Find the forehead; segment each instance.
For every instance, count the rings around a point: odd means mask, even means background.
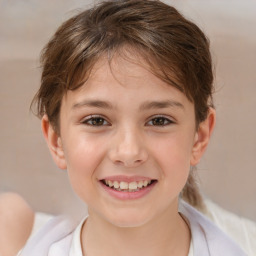
[[[125,44],[109,50],[101,52],[92,58],[86,59],[84,61],[80,66],[85,68],[79,69],[73,73],[74,79],[71,77],[70,82],[67,86],[63,95],[64,97],[66,92],[78,90],[86,86],[99,78],[104,79],[103,77],[107,74],[106,70],[110,70],[113,77],[119,81],[120,85],[125,85],[128,78],[132,79],[139,78],[142,74],[145,78],[150,77],[159,78],[164,82],[163,84],[175,87],[186,95],[185,91],[185,87],[180,77],[181,73],[177,67],[172,63],[171,59],[166,63],[160,57],[160,60],[152,53],[140,46]],[[145,70],[149,72],[145,77]],[[143,70],[143,72],[139,71]],[[100,71],[97,70],[104,70]]]
[[[65,105],[69,105],[69,109],[75,106],[83,105],[84,102],[97,102],[97,104],[105,105],[101,102],[110,102],[110,106],[121,105],[126,105],[127,106],[143,104],[147,101],[150,102],[172,102],[178,105],[187,100],[186,96],[173,86],[165,82],[154,74],[153,73],[148,63],[139,55],[126,55],[124,56],[119,54],[110,59],[106,56],[100,58],[94,66],[84,84],[78,89],[68,92],[64,98]]]
[[[111,76],[117,80],[121,85],[125,86],[129,80],[134,80],[144,78],[145,81],[149,78],[154,80],[156,84],[164,86],[173,86],[183,91],[182,87],[179,82],[169,63],[168,67],[161,63],[155,59],[148,53],[143,50],[138,49],[127,46],[124,46],[116,50],[107,54],[103,54],[103,56],[96,61],[91,70],[87,73],[85,79],[85,85],[92,82],[100,79],[103,80],[108,76]]]

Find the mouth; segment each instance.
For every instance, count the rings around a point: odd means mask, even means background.
[[[105,186],[112,189],[113,190],[121,192],[137,192],[145,189],[151,186],[157,182],[158,181],[153,179],[151,180],[144,180],[128,182],[124,181],[110,180],[106,180],[104,179],[99,181]]]

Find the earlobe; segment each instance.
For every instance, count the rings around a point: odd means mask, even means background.
[[[201,158],[205,151],[207,147],[216,122],[216,113],[214,109],[210,107],[209,112],[207,118],[202,122],[200,123],[197,131],[195,135],[195,139],[194,144],[192,150],[191,158],[190,162],[191,166],[194,166],[199,163]]]
[[[66,169],[66,162],[62,144],[61,138],[58,134],[54,129],[50,123],[48,119],[47,115],[44,115],[42,119],[41,123],[43,134],[47,143],[48,147],[50,151],[54,161],[59,168],[62,169]]]

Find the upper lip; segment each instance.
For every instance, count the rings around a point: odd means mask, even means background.
[[[111,176],[105,177],[102,179],[99,180],[117,181],[120,181],[118,182],[124,181],[130,183],[128,182],[141,181],[149,181],[153,180],[153,178],[142,176],[132,176],[118,175],[114,175],[116,176]]]

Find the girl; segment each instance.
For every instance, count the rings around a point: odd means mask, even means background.
[[[84,11],[65,22],[57,31],[45,48],[41,59],[43,68],[41,86],[33,102],[37,105],[38,115],[42,120],[42,129],[50,151],[57,166],[67,170],[73,189],[88,206],[88,216],[78,225],[67,219],[53,219],[24,249],[20,255],[104,256],[127,255],[181,255],[215,255],[236,256],[245,255],[240,248],[223,233],[199,213],[195,208],[203,209],[203,203],[194,181],[193,170],[205,151],[215,124],[215,113],[212,102],[213,82],[212,65],[208,40],[197,26],[183,17],[177,10],[159,1],[126,0],[103,2],[88,10]]]

